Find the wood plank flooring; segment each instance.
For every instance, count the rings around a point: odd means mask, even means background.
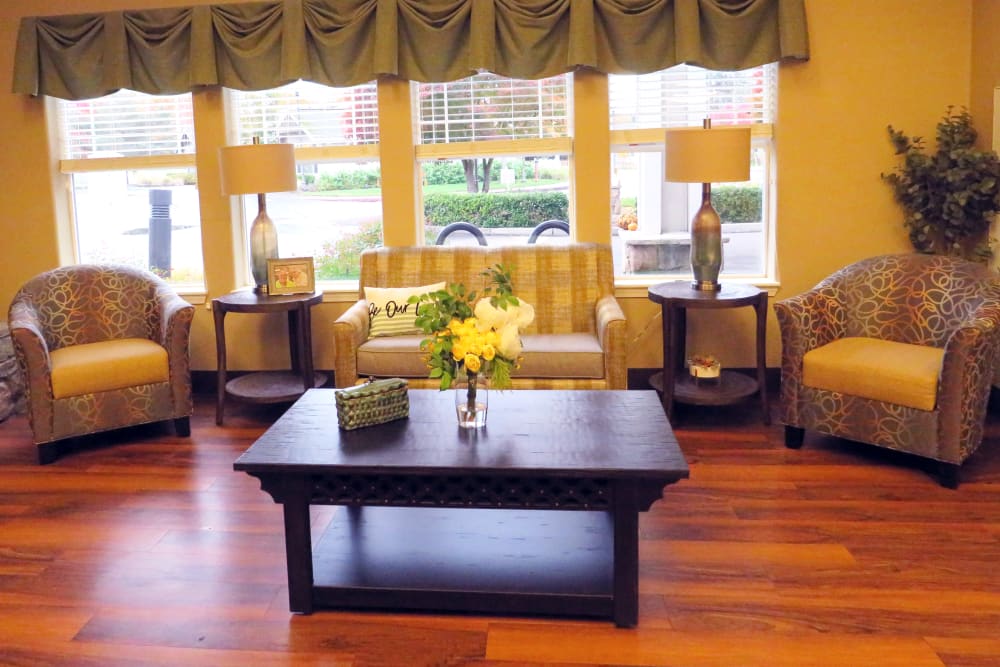
[[[983,667],[1000,665],[1000,406],[992,404],[985,444],[967,464],[957,492],[940,487],[925,464],[914,458],[809,433],[801,451],[784,449],[781,426],[761,426],[755,402],[728,408],[681,408],[675,421],[678,438],[691,466],[691,478],[667,488],[663,499],[640,518],[640,624],[628,631],[605,622],[565,619],[321,611],[307,617],[288,614],[281,511],[251,477],[232,471],[232,462],[280,413],[280,407],[230,406],[224,428],[214,425],[214,396],[198,395],[191,438],[176,438],[167,426],[154,425],[96,437],[50,466],[37,466],[24,417],[0,423],[0,665],[345,665],[537,665],[818,666]],[[314,535],[335,519],[339,508],[321,507],[313,511]]]

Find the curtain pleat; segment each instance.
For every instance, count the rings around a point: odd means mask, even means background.
[[[212,19],[216,42],[216,62],[219,85],[238,90],[261,90],[275,87],[290,82],[282,66],[282,4],[249,3],[212,6]]]
[[[344,0],[334,4],[326,2],[306,2],[303,7],[303,17],[305,29],[305,45],[308,74],[301,78],[332,86],[345,87],[370,81],[377,66],[375,60],[376,14],[379,0]]]
[[[23,18],[20,24],[14,64],[14,92],[77,99],[99,97],[123,88],[157,94],[175,94],[210,84],[245,90],[262,90],[300,79],[336,86],[351,86],[386,74],[423,82],[458,80],[481,70],[521,79],[541,79],[585,66],[609,73],[643,73],[661,70],[682,62],[718,70],[738,70],[780,60],[809,58],[804,0],[278,0],[80,15]]]
[[[573,69],[568,59],[569,17],[571,0],[496,0],[496,73],[508,77],[522,79],[537,79],[549,77]]]
[[[425,82],[457,80],[475,73],[470,62],[470,28],[472,8],[468,0],[396,0],[399,31],[395,49],[398,53],[398,71],[392,73],[406,79]],[[384,44],[386,50],[393,50],[393,44]]]
[[[193,11],[189,9],[152,11],[141,13],[127,12],[123,15],[124,49],[117,55],[114,78],[123,82],[119,87],[138,91],[177,94],[190,90],[192,83],[190,57],[192,49],[192,23]]]

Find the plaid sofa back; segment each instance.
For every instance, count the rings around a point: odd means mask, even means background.
[[[442,246],[379,248],[362,253],[359,298],[364,298],[364,287],[413,287],[441,281],[464,284],[468,289],[479,291],[488,283],[483,271],[499,262],[511,268],[514,294],[535,307],[535,321],[524,333],[556,333],[593,332],[595,328],[595,303],[603,296],[613,294],[614,286],[611,249],[607,244],[578,243],[567,246],[544,246],[528,245],[491,248],[479,246],[465,247]]]

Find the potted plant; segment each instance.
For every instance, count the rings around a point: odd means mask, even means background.
[[[946,114],[937,125],[935,153],[927,153],[921,137],[910,137],[889,125],[888,131],[896,156],[903,156],[903,163],[890,173],[883,173],[882,177],[892,188],[895,199],[904,209],[904,223],[914,248],[919,252],[954,255],[985,262],[992,256],[989,229],[995,215],[1000,209],[1000,160],[995,152],[975,149],[974,143],[977,137],[970,114],[964,109],[955,111],[949,106]]]

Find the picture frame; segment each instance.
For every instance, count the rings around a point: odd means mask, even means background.
[[[315,282],[314,261],[312,257],[296,257],[292,258],[267,259],[267,286],[269,295],[276,295],[306,293],[313,293],[315,289]]]

